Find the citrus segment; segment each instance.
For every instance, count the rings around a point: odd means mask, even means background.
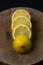
[[[32,28],[32,23],[31,22],[27,17],[23,16],[20,16],[16,17],[13,21],[11,25],[12,31],[13,29],[13,28],[20,24],[22,24],[26,25],[30,28]]]
[[[16,17],[21,15],[22,16],[26,16],[30,21],[31,19],[31,17],[27,10],[23,9],[18,9],[13,13],[12,17],[12,21],[15,19],[13,18],[17,18]]]
[[[28,26],[20,24],[20,25],[17,26],[13,29],[12,34],[13,39],[14,39],[19,35],[27,35],[29,38],[30,40],[32,35],[30,28],[29,30]]]

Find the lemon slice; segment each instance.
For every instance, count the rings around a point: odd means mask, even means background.
[[[19,16],[15,18],[11,24],[11,28],[13,31],[13,28],[20,24],[22,24],[26,25],[30,28],[32,28],[32,23],[31,22],[27,17],[23,16]]]
[[[31,19],[31,17],[27,10],[23,9],[18,9],[13,13],[12,18],[12,22],[14,19],[15,18],[18,16],[26,16],[30,21]]]
[[[12,34],[13,39],[14,39],[19,35],[27,35],[29,38],[30,40],[32,35],[31,31],[28,26],[21,24],[19,25],[18,25],[13,29]]]

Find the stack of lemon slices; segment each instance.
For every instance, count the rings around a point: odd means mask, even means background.
[[[29,13],[25,10],[24,9],[21,9],[17,10],[13,13],[12,18],[11,28],[12,30],[12,36],[14,40],[16,37],[16,36],[21,35],[29,35],[27,36],[31,39],[32,34],[31,31],[32,26],[31,21],[31,17]]]
[[[32,28],[31,17],[29,13],[24,9],[18,9],[13,13],[12,18],[11,28],[12,30],[12,38],[15,40],[17,36],[21,35],[25,35],[28,36],[29,39],[31,39],[32,34],[32,30],[31,32]]]

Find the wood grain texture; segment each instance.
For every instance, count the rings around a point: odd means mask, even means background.
[[[17,8],[13,8],[0,12],[0,60],[11,65],[30,65],[35,63],[43,59],[43,13],[34,9],[30,8],[19,7]],[[10,26],[11,28],[11,17],[13,13],[16,9],[20,9],[19,8],[25,9],[31,14],[32,20],[32,24],[33,28],[32,29],[33,35],[32,39],[33,47],[31,52],[25,55],[21,55],[16,53],[12,50],[12,42],[11,31]]]

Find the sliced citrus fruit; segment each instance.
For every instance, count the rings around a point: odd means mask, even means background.
[[[27,17],[23,16],[18,16],[18,18],[17,16],[11,24],[11,29],[12,29],[18,25],[21,24],[27,25],[29,28],[32,28],[32,23],[31,22]]]
[[[13,39],[14,39],[19,35],[27,35],[29,38],[30,40],[32,35],[31,31],[28,26],[21,24],[19,25],[18,25],[13,29],[12,34]]]
[[[14,51],[19,53],[22,54],[29,52],[31,49],[32,44],[30,38],[29,40],[28,36],[24,35],[20,35],[18,36],[17,36],[15,40],[13,42],[13,49]]]
[[[31,20],[31,17],[27,10],[23,9],[18,9],[13,13],[12,17],[12,21],[13,21],[15,17],[20,16],[26,16],[27,18]]]

